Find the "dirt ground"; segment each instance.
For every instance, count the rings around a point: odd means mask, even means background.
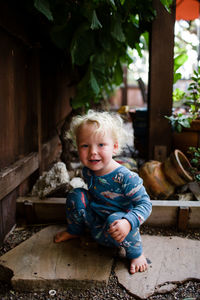
[[[98,300],[103,299],[112,300],[117,299],[132,300],[137,299],[128,293],[125,289],[118,284],[114,271],[112,270],[107,288],[93,288],[80,291],[76,290],[68,289],[66,291],[56,290],[51,290],[39,292],[17,292],[13,290],[11,286],[7,283],[0,282],[0,300],[16,300],[21,299],[26,300],[33,299],[48,300],[52,299],[61,300],[67,299],[74,300]],[[200,282],[191,280],[186,282],[179,284],[173,292],[164,294],[160,294],[149,297],[148,300],[168,299],[195,300],[200,300]],[[39,226],[33,225],[35,226],[16,227],[9,235],[2,246],[0,248],[0,255],[2,255],[22,242],[43,228],[45,225]],[[188,230],[185,232],[179,232],[174,228],[154,228],[143,225],[141,228],[141,233],[143,234],[167,236],[175,236],[184,237],[192,239],[200,240],[200,230]]]

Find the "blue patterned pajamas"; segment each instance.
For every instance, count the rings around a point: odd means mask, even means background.
[[[105,219],[99,216],[91,209],[89,200],[90,196],[87,190],[78,188],[68,193],[66,205],[68,210],[66,211],[68,224],[67,231],[71,234],[80,235],[84,233],[85,225],[89,228],[92,236],[99,244],[110,247],[122,247],[125,249],[127,258],[131,259],[138,257],[142,254],[142,246],[139,228],[132,229],[122,243],[119,243],[112,238],[107,231],[111,223],[124,217],[125,212],[115,212],[110,215]]]
[[[83,175],[88,187],[88,191],[84,189],[75,189],[68,193],[66,205],[68,226],[67,228],[67,232],[78,235],[82,234],[86,225],[89,228],[94,239],[99,243],[106,246],[121,246],[125,249],[127,258],[138,258],[142,253],[142,245],[139,230],[139,226],[147,219],[151,212],[152,206],[150,199],[143,185],[142,179],[136,173],[132,172],[123,166],[119,166],[118,168],[110,173],[103,176],[97,176],[89,169],[85,167],[83,169]],[[128,220],[131,226],[131,230],[122,243],[118,243],[111,237],[107,231],[112,222],[124,218]]]

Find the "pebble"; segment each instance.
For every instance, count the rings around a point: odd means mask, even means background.
[[[54,290],[49,290],[49,294],[52,298],[53,297],[56,295],[56,291]]]

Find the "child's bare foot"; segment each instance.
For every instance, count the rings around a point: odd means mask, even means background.
[[[58,233],[57,233],[54,238],[54,242],[57,243],[59,243],[67,240],[74,239],[80,237],[77,235],[73,235],[67,232],[68,231],[63,231]]]
[[[147,266],[147,261],[143,253],[142,255],[137,258],[133,259],[131,259],[130,268],[130,272],[131,274],[135,274],[137,272],[143,272],[147,270],[148,264]]]

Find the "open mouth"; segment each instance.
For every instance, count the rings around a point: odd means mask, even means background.
[[[95,160],[89,160],[89,162],[95,164],[101,161],[97,159]]]

